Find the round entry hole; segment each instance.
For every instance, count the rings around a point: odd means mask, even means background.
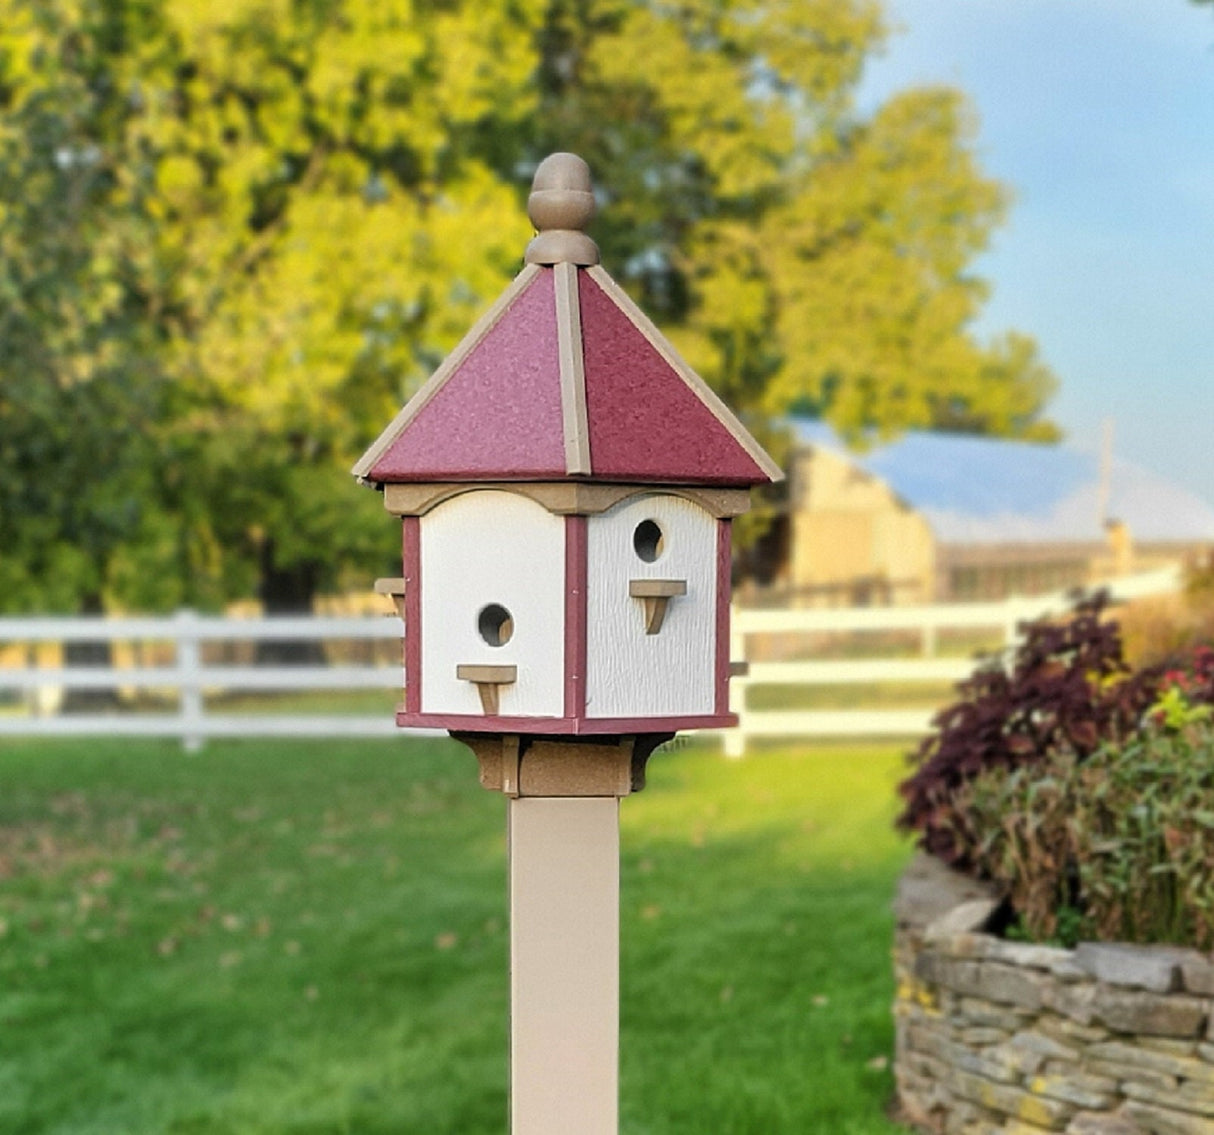
[[[489,604],[480,611],[477,623],[479,634],[486,643],[495,647],[504,645],[511,640],[513,632],[513,619],[509,611],[499,604]]]
[[[648,563],[655,562],[661,555],[664,550],[664,534],[658,524],[652,520],[643,520],[634,531],[633,542],[636,553],[641,560]]]

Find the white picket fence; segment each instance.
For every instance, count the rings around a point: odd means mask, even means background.
[[[751,738],[839,738],[843,737],[912,738],[927,733],[937,707],[886,710],[863,706],[863,687],[885,682],[929,687],[962,681],[975,670],[973,656],[939,657],[939,639],[948,632],[993,632],[991,648],[1005,651],[1015,644],[1021,623],[1065,611],[1071,603],[1067,593],[980,603],[960,603],[923,606],[782,610],[742,609],[733,612],[731,658],[749,661],[745,673],[731,679],[731,708],[739,717],[739,726],[723,733],[726,754],[740,756]],[[796,636],[831,636],[856,640],[857,636],[887,637],[891,634],[918,636],[919,656],[756,661],[752,638],[779,636],[785,643]],[[843,710],[758,710],[748,702],[755,687],[857,686],[856,707]],[[1182,586],[1183,574],[1179,565],[1108,582],[1106,588],[1115,602],[1175,593]]]
[[[297,736],[399,736],[390,709],[375,716],[345,713],[222,713],[209,704],[219,694],[246,691],[397,691],[402,688],[401,666],[380,663],[274,666],[205,662],[205,644],[295,640],[342,643],[400,639],[402,625],[396,617],[227,618],[203,616],[186,611],[171,617],[95,618],[0,618],[0,648],[25,647],[26,665],[0,665],[0,693],[24,695],[12,705],[0,704],[0,735],[111,735],[176,737],[191,751],[212,737]],[[751,737],[913,737],[927,730],[934,709],[886,710],[863,708],[864,687],[884,682],[936,684],[963,680],[974,669],[971,657],[939,657],[936,647],[942,634],[959,630],[994,630],[1003,646],[1013,643],[1020,622],[1065,609],[1065,596],[987,603],[905,607],[787,610],[737,609],[732,616],[732,659],[750,660],[748,672],[731,680],[731,697],[740,725],[721,734],[728,754],[739,755]],[[757,640],[776,636],[785,645],[796,635],[862,636],[894,633],[918,635],[919,656],[767,661]],[[756,686],[855,686],[858,708],[834,711],[757,710],[747,703]],[[156,665],[131,664],[111,667],[29,664],[39,644],[101,641],[124,646],[134,658],[156,652],[171,659]],[[101,689],[159,694],[165,708],[147,712],[61,713],[52,711],[64,690]],[[1117,600],[1174,592],[1181,584],[1180,570],[1169,569],[1118,581],[1110,587]]]
[[[285,617],[257,619],[210,617],[183,610],[170,617],[93,618],[85,617],[0,618],[0,644],[94,643],[171,647],[170,665],[0,667],[0,688],[26,692],[26,713],[0,713],[0,735],[110,735],[179,737],[188,750],[197,749],[206,738],[268,736],[393,736],[399,733],[390,711],[376,716],[349,714],[220,714],[209,710],[207,696],[236,691],[401,690],[401,665],[275,666],[203,663],[204,644],[302,640],[315,642],[401,640],[401,622],[395,617]],[[170,712],[131,712],[66,714],[39,712],[39,706],[54,705],[63,690],[175,692],[175,709]]]

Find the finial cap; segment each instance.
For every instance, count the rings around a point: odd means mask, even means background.
[[[599,264],[599,253],[596,243],[583,231],[595,214],[596,207],[588,164],[572,153],[556,153],[543,160],[536,170],[528,203],[528,214],[539,234],[528,246],[525,258],[527,263],[550,265],[560,262],[569,262],[579,265]]]

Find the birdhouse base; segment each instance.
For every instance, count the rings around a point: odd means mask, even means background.
[[[396,722],[401,728],[446,730],[453,735],[483,733],[489,736],[513,735],[545,737],[549,739],[582,739],[591,743],[611,743],[612,738],[661,734],[665,736],[688,730],[718,730],[736,727],[738,715],[727,712],[657,716],[639,716],[592,718],[581,716],[550,717],[419,712],[408,708],[408,691],[406,687],[406,703],[398,707]]]
[[[452,731],[451,736],[468,747],[478,759],[482,787],[512,797],[624,797],[644,788],[647,761],[655,749],[675,735],[671,732],[618,736],[561,737],[459,732]]]

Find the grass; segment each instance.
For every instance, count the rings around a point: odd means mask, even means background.
[[[506,1115],[507,967],[503,800],[478,788],[472,756],[452,742],[219,742],[190,758],[169,742],[7,742],[0,754],[0,1130],[13,1135],[381,1135],[502,1132]],[[892,1091],[888,900],[907,848],[889,831],[900,758],[886,747],[759,751],[737,763],[690,745],[654,757],[647,791],[623,802],[621,1130],[628,1135],[688,1133],[886,1135],[900,1130],[882,1114]]]
[[[956,699],[955,684],[946,682],[904,682],[886,681],[855,684],[778,685],[772,684],[752,684],[746,688],[746,705],[752,711],[789,710],[845,710],[936,709]]]

